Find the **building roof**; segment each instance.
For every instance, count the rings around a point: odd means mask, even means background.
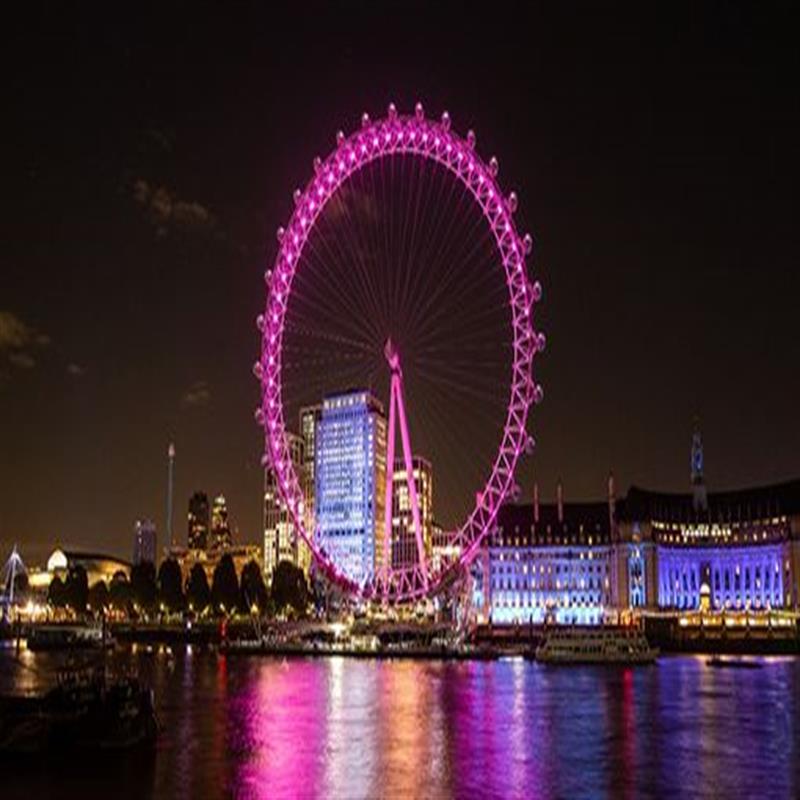
[[[64,554],[69,562],[100,562],[104,561],[118,564],[125,567],[130,568],[132,564],[128,561],[108,554],[95,553],[71,550],[63,550]]]
[[[800,478],[782,483],[730,491],[707,493],[707,509],[695,511],[692,493],[670,493],[656,492],[632,486],[623,502],[618,502],[618,518],[631,521],[643,521],[648,520],[672,523],[706,522],[753,522],[776,517],[800,514]]]
[[[381,415],[385,415],[385,410],[382,403],[369,389],[353,387],[325,394],[323,398],[322,409],[322,416],[325,416],[326,412],[337,411],[341,410],[333,405],[333,401],[347,399],[353,399],[360,395],[364,396],[363,404],[370,410],[377,410]]]
[[[503,546],[592,545],[609,544],[612,539],[608,502],[564,502],[563,507],[563,520],[559,520],[558,503],[539,503],[538,523],[534,518],[534,504],[508,504],[501,507],[496,520],[496,532],[493,543]]]

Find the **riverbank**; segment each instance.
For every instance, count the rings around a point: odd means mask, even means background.
[[[445,625],[414,625],[397,623],[359,624],[342,635],[342,624],[313,621],[285,622],[263,624],[263,631],[249,619],[224,622],[213,620],[188,623],[115,623],[107,626],[108,634],[120,644],[214,647],[232,655],[326,656],[339,655],[356,658],[487,659],[525,655],[533,652],[548,629],[542,626],[481,626],[471,630],[469,636],[457,645],[452,643],[452,631]],[[800,655],[800,640],[796,626],[682,625],[679,617],[645,617],[644,628],[648,641],[663,653],[754,655]],[[7,629],[3,638],[25,640],[37,625],[28,625],[14,630]],[[359,641],[358,646],[352,646],[353,637]]]

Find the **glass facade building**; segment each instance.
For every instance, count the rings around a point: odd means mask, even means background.
[[[419,556],[412,516],[411,503],[405,464],[402,459],[395,462],[392,480],[392,529],[391,550],[392,568],[408,567],[419,562]],[[433,476],[431,462],[415,455],[412,459],[412,471],[419,507],[420,523],[426,562],[431,562],[433,533]]]
[[[218,495],[213,502],[211,517],[211,521],[210,540],[208,544],[209,549],[216,550],[232,546],[232,536],[228,516],[228,512],[226,498],[222,495]]]
[[[263,568],[265,581],[270,582],[275,568],[280,561],[288,561],[295,565],[307,570],[310,559],[310,552],[306,544],[298,537],[289,511],[280,496],[274,471],[268,467],[265,471],[264,498],[264,539]],[[298,436],[288,433],[290,454],[295,467],[301,476],[304,463],[304,440]]]
[[[373,573],[384,520],[386,460],[386,421],[383,406],[367,391],[354,391],[329,396],[324,399],[315,435],[315,535],[319,546],[350,580],[361,583]]]
[[[147,519],[135,521],[134,531],[133,564],[138,564],[144,562],[149,562],[155,565],[157,564],[157,533],[155,525],[151,520]]]
[[[203,492],[198,491],[193,494],[189,501],[187,542],[189,549],[198,550],[203,550],[207,548],[208,544],[209,521],[210,517],[208,496]]]

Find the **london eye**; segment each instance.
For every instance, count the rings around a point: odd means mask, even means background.
[[[374,121],[364,113],[360,128],[349,135],[339,132],[331,154],[313,160],[313,175],[305,188],[294,192],[294,207],[286,226],[278,229],[278,253],[266,274],[266,308],[258,320],[262,353],[253,368],[262,390],[256,420],[264,428],[264,465],[273,471],[278,491],[296,532],[325,573],[361,598],[400,603],[432,596],[455,571],[470,563],[492,529],[500,506],[520,493],[514,477],[520,459],[533,451],[534,441],[528,430],[530,408],[543,397],[533,373],[534,357],[545,347],[545,336],[534,327],[534,311],[543,291],[527,266],[533,239],[517,231],[517,194],[500,190],[498,159],[481,159],[472,130],[463,138],[453,131],[447,111],[433,121],[418,103],[412,114],[401,114],[391,104],[385,117]],[[308,492],[307,477],[293,450],[294,432],[301,409],[356,389],[373,400],[381,421],[374,494],[370,499],[368,567],[353,569],[337,539],[327,536],[322,501]],[[420,457],[435,467],[435,513],[425,506],[416,472]],[[406,510],[405,547],[398,550],[397,485]],[[436,554],[429,528],[436,515]]]

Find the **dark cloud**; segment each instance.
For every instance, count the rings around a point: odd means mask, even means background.
[[[49,337],[37,331],[26,323],[17,315],[9,311],[0,311],[0,351],[19,350],[34,346],[47,346],[50,342]]]
[[[211,399],[211,393],[209,385],[206,381],[197,381],[191,385],[182,397],[181,402],[184,407],[200,407],[208,405]]]
[[[70,363],[66,365],[66,370],[68,374],[74,377],[80,377],[86,374],[86,368],[76,363]]]
[[[166,152],[172,151],[174,143],[174,134],[157,128],[151,128],[145,131],[145,136],[148,142],[155,144],[158,148]]]
[[[158,234],[164,236],[170,228],[186,230],[213,230],[216,226],[216,218],[207,208],[198,202],[181,200],[165,186],[156,186],[141,178],[134,181],[132,190],[134,199],[138,205],[145,209]]]
[[[13,365],[23,369],[33,369],[36,365],[36,361],[34,357],[27,352],[19,351],[14,351],[9,354],[8,357],[9,362]]]
[[[0,311],[0,359],[5,359],[8,364],[21,369],[31,369],[36,366],[36,359],[33,354],[37,350],[47,347],[50,343],[50,338],[27,323],[16,314],[9,311]]]

